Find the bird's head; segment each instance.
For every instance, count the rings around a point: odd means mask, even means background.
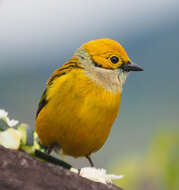
[[[133,63],[132,62],[128,56],[122,45],[115,41],[110,39],[96,39],[98,40],[90,41],[84,44],[76,51],[75,56],[77,56],[81,64],[85,67],[87,71],[95,73],[95,77],[97,76],[97,72],[101,74],[98,76],[102,76],[101,73],[103,73],[103,80],[104,76],[108,77],[108,81],[109,80],[111,76],[114,80],[115,74],[116,72],[119,79],[122,85],[123,84],[126,78],[127,74],[131,71],[143,71],[143,69],[139,66]]]

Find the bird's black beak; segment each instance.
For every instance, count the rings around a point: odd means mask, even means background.
[[[143,69],[139,66],[136,64],[129,62],[128,63],[124,63],[119,67],[124,71],[128,72],[131,71],[143,71]]]

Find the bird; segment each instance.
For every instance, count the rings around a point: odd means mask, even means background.
[[[120,105],[123,86],[129,73],[133,71],[144,71],[141,67],[131,61],[122,45],[116,41],[108,38],[103,38],[86,42],[75,52],[71,59],[53,72],[47,82],[46,88],[44,91],[40,100],[36,115],[36,123],[35,129],[40,140],[40,144],[47,148],[49,155],[56,145],[61,149],[64,155],[68,155],[76,158],[81,157],[86,157],[88,160],[91,167],[95,166],[91,158],[91,154],[97,152],[105,143],[110,133],[113,124],[118,114]]]

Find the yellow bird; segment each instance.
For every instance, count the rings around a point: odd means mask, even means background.
[[[110,39],[98,39],[96,40],[87,42],[80,47],[69,61],[56,70],[52,74],[47,82],[47,87],[41,98],[37,112],[36,119],[36,131],[40,139],[40,143],[48,148],[49,152],[50,152],[56,144],[61,148],[64,154],[76,157],[86,157],[89,161],[91,166],[95,166],[94,165],[90,157],[91,153],[98,151],[104,144],[110,132],[112,126],[118,114],[121,98],[122,88],[127,76],[130,71],[142,71],[143,69],[136,64],[132,63],[123,47],[117,42]]]

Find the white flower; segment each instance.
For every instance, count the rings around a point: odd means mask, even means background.
[[[6,131],[0,132],[0,144],[5,147],[8,148],[12,149],[16,149],[17,150],[19,148],[20,144],[21,136],[20,132],[13,128],[8,128]]]
[[[6,120],[9,126],[12,127],[16,126],[19,122],[19,121],[13,119],[11,120],[10,121],[8,117],[7,120]]]
[[[86,168],[81,168],[80,172],[80,176],[87,178],[94,181],[103,183],[107,184],[108,183],[112,183],[112,180],[119,179],[120,179],[124,176],[123,175],[119,175],[119,176],[111,174],[107,174],[105,169],[99,169],[92,167],[84,167]],[[70,170],[76,173],[78,173],[76,169],[73,168]]]
[[[0,109],[0,119],[3,118],[7,118],[8,112],[7,112],[4,110]]]
[[[11,127],[12,127],[18,124],[19,122],[19,121],[12,119],[11,121],[8,117],[8,112],[4,111],[6,110],[0,109],[0,119],[4,119],[6,121],[10,128]]]

